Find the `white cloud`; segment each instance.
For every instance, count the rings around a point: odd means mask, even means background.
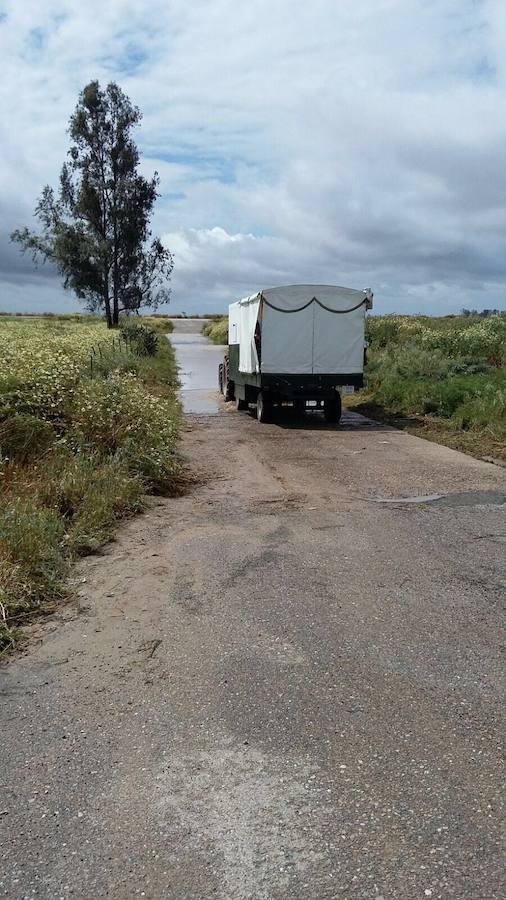
[[[90,78],[116,79],[145,113],[138,139],[144,152],[143,169],[160,171],[162,196],[156,209],[155,226],[176,254],[172,307],[185,310],[223,309],[229,300],[263,286],[290,281],[326,281],[374,288],[379,309],[449,311],[464,306],[501,306],[505,272],[506,168],[503,161],[506,126],[502,113],[505,97],[506,14],[501,0],[356,0],[352,3],[323,0],[254,0],[240,5],[234,0],[174,0],[89,2],[8,0],[0,27],[0,51],[3,61],[0,190],[4,205],[0,251],[0,307],[40,304],[41,290],[46,304],[48,277],[38,280],[5,237],[11,229],[27,222],[35,199],[45,181],[55,183],[67,146],[66,126],[80,89]],[[61,292],[55,290],[55,305],[61,305]]]

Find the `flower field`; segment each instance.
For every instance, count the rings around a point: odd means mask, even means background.
[[[173,350],[167,341],[151,339],[157,352],[150,356],[139,353],[139,345],[119,333],[108,331],[102,321],[89,317],[2,317],[0,326],[0,647],[14,644],[17,626],[27,621],[33,613],[48,610],[67,593],[66,574],[74,557],[91,552],[110,537],[118,520],[141,510],[146,492],[166,493],[173,490],[178,468],[175,453],[180,409],[175,395],[177,380]],[[160,321],[156,330],[164,330]]]
[[[0,400],[3,419],[6,415],[24,412],[39,413],[45,418],[57,418],[63,414],[63,407],[69,400],[84,370],[89,367],[94,353],[98,353],[98,347],[105,354],[114,348],[103,323],[79,324],[68,322],[53,323],[52,320],[20,318],[0,320]]]

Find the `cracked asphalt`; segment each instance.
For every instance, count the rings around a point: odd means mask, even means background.
[[[185,497],[153,501],[147,514],[128,523],[102,555],[85,560],[76,573],[79,599],[32,632],[30,648],[1,669],[2,762],[0,895],[13,898],[170,898],[174,900],[282,900],[286,898],[398,900],[495,900],[506,896],[504,857],[504,574],[506,473],[501,469],[347,413],[338,428],[326,426],[318,417],[261,426],[251,417],[217,403],[218,414],[187,417],[182,452],[198,481]]]

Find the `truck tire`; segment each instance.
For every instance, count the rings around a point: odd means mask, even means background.
[[[224,364],[220,362],[218,369],[218,382],[219,390],[221,394],[224,394]]]
[[[238,411],[242,411],[248,409],[248,404],[246,400],[238,397],[236,399],[236,407]]]
[[[271,404],[263,392],[259,392],[257,399],[257,404],[256,408],[257,420],[261,423],[265,423],[270,421],[272,410]]]
[[[227,379],[224,386],[224,398],[226,402],[230,401],[234,399],[235,391],[235,386],[234,382]]]
[[[342,412],[342,406],[340,394],[336,392],[336,397],[325,401],[324,406],[324,415],[327,422],[335,424],[339,423]]]

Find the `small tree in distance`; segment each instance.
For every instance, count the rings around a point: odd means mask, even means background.
[[[72,140],[68,162],[62,166],[58,196],[49,185],[44,188],[34,213],[43,227],[39,234],[25,227],[12,233],[11,240],[19,242],[24,252],[31,251],[34,260],[52,260],[63,279],[65,287],[74,291],[90,311],[104,311],[108,327],[117,327],[120,312],[137,312],[143,307],[156,308],[170,299],[169,279],[173,268],[173,256],[158,238],[153,238],[149,226],[159,183],[157,172],[149,181],[138,172],[139,152],[131,136],[132,129],[140,122],[141,114],[117,84],[111,81],[103,91],[97,81],[92,81],[82,92],[68,128]]]

